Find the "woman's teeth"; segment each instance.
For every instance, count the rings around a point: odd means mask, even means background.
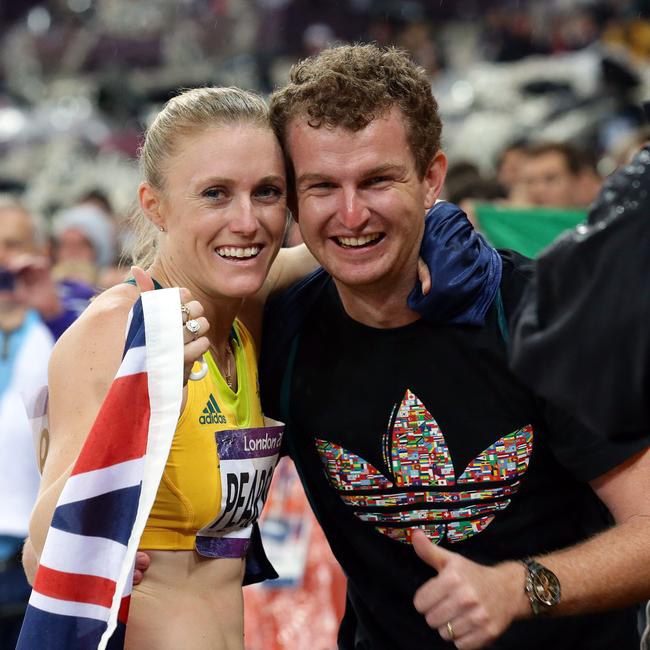
[[[237,247],[226,247],[218,248],[216,251],[219,256],[225,258],[249,258],[257,256],[260,251],[260,247],[257,246],[243,248]]]

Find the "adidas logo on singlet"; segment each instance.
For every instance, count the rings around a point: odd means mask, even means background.
[[[222,414],[214,395],[211,393],[204,409],[203,410],[203,415],[199,416],[199,424],[224,424],[227,422],[226,417]]]

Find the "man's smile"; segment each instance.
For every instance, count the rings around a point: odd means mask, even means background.
[[[333,237],[332,239],[340,246],[344,248],[365,248],[374,245],[380,241],[385,237],[384,233],[372,233],[372,234],[356,237]]]

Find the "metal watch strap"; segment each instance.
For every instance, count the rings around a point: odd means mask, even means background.
[[[535,570],[538,563],[534,561],[531,557],[524,557],[521,561],[526,570],[526,575],[524,589],[527,596],[534,616],[537,616],[541,614],[540,602],[536,599],[532,582],[532,574]]]
[[[530,603],[531,609],[535,616],[539,616],[548,613],[555,603],[546,603],[541,600],[535,590],[534,581],[538,577],[540,573],[550,574],[558,584],[558,595],[559,593],[559,583],[556,576],[549,569],[530,557],[526,557],[521,560],[526,569],[526,574],[525,591]]]

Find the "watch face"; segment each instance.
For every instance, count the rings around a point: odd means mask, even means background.
[[[556,576],[550,571],[544,568],[539,568],[532,576],[532,582],[535,596],[539,601],[548,606],[556,605],[560,600],[560,584]]]

